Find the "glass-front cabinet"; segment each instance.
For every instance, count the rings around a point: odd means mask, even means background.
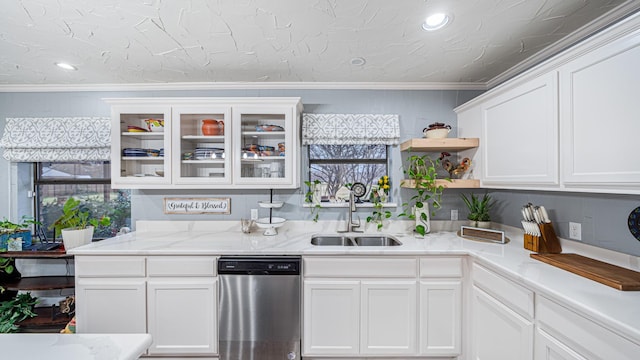
[[[234,109],[234,123],[239,125],[240,131],[236,132],[235,143],[239,144],[241,156],[235,158],[234,164],[236,184],[287,184],[292,182],[293,166],[295,165],[289,158],[295,157],[296,150],[293,146],[293,113],[286,108],[277,107],[263,108],[251,108],[239,107]]]
[[[171,183],[171,162],[165,154],[171,152],[171,141],[169,133],[164,131],[171,118],[171,108],[166,106],[149,106],[124,105],[112,107],[112,125],[111,174],[112,184],[118,184],[113,188],[124,188],[133,187],[137,184],[144,184],[149,188],[160,188],[165,187]]]
[[[234,188],[256,189],[263,188],[299,188],[299,119],[302,108],[299,98],[129,98],[125,99],[106,99],[112,106],[112,188],[173,188],[177,189]]]
[[[178,184],[199,184],[203,185],[224,184],[230,184],[232,179],[231,174],[231,138],[232,129],[231,114],[231,107],[197,107],[182,106],[173,108],[172,115],[173,123],[172,129],[173,137],[172,141],[175,146],[172,156],[172,164],[180,164],[173,169],[173,183]]]

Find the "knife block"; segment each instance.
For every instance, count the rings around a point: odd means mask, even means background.
[[[540,230],[541,236],[536,236],[528,234],[524,234],[524,248],[528,250],[540,253],[557,254],[562,252],[561,246],[554,229],[552,223],[544,223],[542,224],[537,224]]]

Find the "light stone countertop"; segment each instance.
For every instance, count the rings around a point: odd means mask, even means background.
[[[81,359],[86,360],[133,360],[139,358],[151,344],[153,338],[148,334],[57,334],[53,333],[41,334],[25,334],[0,334],[0,347],[3,359],[36,359],[59,360]]]
[[[311,234],[334,234],[344,222],[336,221],[288,221],[278,231],[278,236],[262,236],[263,229],[254,228],[251,234],[242,234],[239,221],[138,221],[135,232],[72,249],[68,252],[77,256],[90,255],[295,255],[312,256],[319,255],[386,256],[469,255],[479,264],[499,272],[512,280],[533,290],[538,294],[560,302],[570,309],[583,314],[594,321],[640,345],[640,291],[620,291],[530,258],[531,252],[523,248],[523,233],[521,229],[505,226],[500,227],[511,241],[507,244],[498,244],[462,239],[455,232],[466,222],[432,221],[433,231],[423,238],[417,237],[412,233],[412,223],[408,221],[394,221],[383,229],[382,233],[395,236],[403,245],[386,247],[316,246],[310,244]],[[640,267],[638,257],[623,254],[561,239],[563,253],[577,253],[638,271]],[[381,234],[368,224],[366,233]]]

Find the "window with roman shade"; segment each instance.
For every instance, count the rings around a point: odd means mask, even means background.
[[[7,118],[6,124],[0,145],[3,149],[3,156],[6,160],[14,162],[59,162],[82,161],[110,161],[110,135],[111,119],[107,117],[51,117],[49,118]]]
[[[302,141],[303,145],[350,145],[358,144],[365,145],[395,145],[399,144],[400,131],[399,130],[399,115],[377,114],[303,114],[302,133]]]
[[[303,129],[302,134],[303,144],[308,146],[309,172],[309,181],[321,183],[321,199],[338,199],[340,190],[345,188],[346,184],[361,183],[369,189],[378,184],[378,180],[382,177],[388,175],[388,147],[399,143],[399,115],[357,114],[303,114]],[[364,196],[363,200],[367,200],[369,196]]]

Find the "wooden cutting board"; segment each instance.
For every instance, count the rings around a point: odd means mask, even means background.
[[[636,291],[640,290],[640,272],[635,271],[576,254],[568,253],[564,254],[530,254],[531,257],[538,260],[571,272],[622,291]]]

